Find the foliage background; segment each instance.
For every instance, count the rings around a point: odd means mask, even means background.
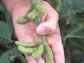
[[[59,14],[60,16],[59,23],[62,37],[64,49],[65,51],[66,63],[84,63],[84,0],[47,0]],[[15,35],[12,23],[12,21],[11,17],[2,5],[0,2],[0,63],[26,63],[26,60],[23,54],[20,53],[17,49],[17,47],[14,42],[15,41],[17,40],[16,35]]]

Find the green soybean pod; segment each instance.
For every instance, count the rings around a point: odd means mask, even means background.
[[[36,9],[42,13],[46,13],[48,11],[40,5],[38,4],[36,4]]]
[[[36,18],[37,15],[38,17],[38,12],[39,14],[38,10],[34,9],[32,11],[28,13],[27,17],[30,19],[32,19],[32,20]]]
[[[50,47],[46,45],[45,48],[46,51],[48,56],[48,63],[52,63],[53,59],[53,54]]]
[[[23,53],[26,53],[31,54],[36,50],[38,49],[36,48],[26,48],[22,46],[18,46],[18,50]]]
[[[36,59],[40,57],[43,53],[44,49],[42,44],[40,45],[39,46],[38,50],[35,51],[32,55],[32,57]]]
[[[36,46],[42,44],[38,42],[37,43],[33,42],[25,42],[27,43],[20,41],[16,41],[15,43],[17,44],[15,45],[27,47],[31,47]]]
[[[21,16],[23,17],[18,18],[16,22],[19,24],[22,24],[26,22],[28,20],[24,17],[26,16]]]

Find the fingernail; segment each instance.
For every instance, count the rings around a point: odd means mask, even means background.
[[[45,33],[45,28],[41,27],[40,29],[39,27],[38,33],[43,34]]]

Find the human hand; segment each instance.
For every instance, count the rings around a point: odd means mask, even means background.
[[[54,56],[53,63],[65,63],[64,57],[64,53],[61,39],[60,32],[58,24],[58,15],[56,11],[49,5],[50,4],[44,1],[41,1],[40,4],[41,5],[48,10],[47,11],[45,14],[40,14],[41,21],[42,23],[41,24],[36,27],[38,28],[35,28],[35,24],[34,21],[28,20],[27,23],[21,24],[17,24],[16,21],[19,17],[24,16],[28,10],[30,6],[29,5],[25,5],[22,7],[18,6],[20,7],[16,7],[14,11],[12,16],[13,20],[13,22],[17,38],[18,38],[18,40],[26,42],[37,42],[37,33],[41,35],[44,34],[46,35],[46,44],[47,44],[51,47],[53,55]],[[28,62],[31,63],[44,63],[44,61],[41,57],[37,59],[32,58],[30,55],[26,54],[25,55],[25,56]],[[48,63],[48,61],[46,62]],[[42,41],[42,38],[41,39]]]

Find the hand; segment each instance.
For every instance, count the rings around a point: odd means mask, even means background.
[[[43,7],[47,9],[47,12],[44,14],[40,14],[41,19],[42,23],[41,24],[37,26],[37,27],[36,29],[34,21],[32,21],[28,20],[28,22],[23,24],[17,24],[16,21],[19,17],[24,16],[28,10],[30,6],[28,5],[22,6],[24,7],[19,7],[15,8],[15,12],[14,10],[12,17],[13,17],[13,22],[15,30],[18,40],[28,42],[33,42],[31,41],[36,42],[37,42],[37,34],[36,36],[37,33],[41,35],[44,34],[46,35],[46,43],[51,47],[53,55],[54,56],[53,63],[65,63],[64,53],[61,39],[60,32],[58,24],[58,13],[49,5],[50,4],[44,1],[41,1],[40,3]],[[40,56],[40,58],[36,60],[27,54],[25,54],[26,58],[27,59],[29,63],[44,63],[44,61]]]

